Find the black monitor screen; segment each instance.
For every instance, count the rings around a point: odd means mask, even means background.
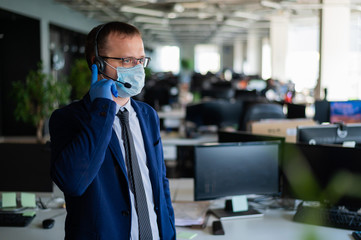
[[[250,143],[235,143],[195,146],[195,200],[207,200],[230,196],[253,194],[275,194],[279,193],[279,142],[254,142]]]
[[[330,122],[330,103],[326,100],[317,100],[319,101],[315,101],[314,105],[315,109],[315,114],[313,119],[319,123]]]
[[[249,132],[243,131],[231,131],[233,132],[227,131],[218,131],[217,136],[218,134],[218,142],[222,143],[233,142],[242,142],[263,141],[281,141],[282,143],[286,140],[285,139],[284,137],[271,136],[258,134],[254,134]]]
[[[51,153],[49,148],[43,144],[27,144],[5,143],[0,143],[0,150],[1,155],[0,162],[0,192],[45,192],[49,193],[53,191],[53,183],[50,176],[50,163]]]
[[[282,181],[282,193],[283,197],[313,201],[318,201],[333,205],[342,205],[351,208],[361,208],[361,190],[360,186],[361,176],[361,163],[360,159],[361,153],[361,149],[357,148],[349,148],[337,146],[313,145],[285,143],[283,157],[281,167],[283,174]]]
[[[361,124],[348,124],[344,125],[336,124],[332,124],[328,125],[306,126],[299,126],[297,129],[297,143],[316,144],[342,144],[346,142],[354,142],[361,145]]]
[[[199,127],[200,126],[215,125],[219,127],[233,126],[237,126],[241,117],[243,106],[242,102],[231,102],[224,100],[216,100],[214,101],[204,102],[196,104],[187,105],[186,112],[186,120],[192,122]]]

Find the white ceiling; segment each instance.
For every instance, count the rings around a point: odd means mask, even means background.
[[[235,38],[245,38],[249,29],[256,29],[261,34],[267,35],[269,32],[269,21],[271,16],[280,12],[285,12],[289,13],[291,17],[304,16],[316,16],[322,7],[317,0],[278,0],[274,1],[268,0],[162,0],[56,0],[56,2],[66,5],[76,11],[83,13],[86,17],[93,18],[101,22],[116,21],[125,21],[133,24],[140,28],[144,37],[149,42],[164,44],[185,44],[219,42],[227,43],[232,43]],[[359,7],[354,3],[351,9],[356,9]]]

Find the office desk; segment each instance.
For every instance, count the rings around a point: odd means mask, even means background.
[[[308,240],[351,240],[351,230],[345,230],[333,228],[309,225],[293,222],[292,219],[293,212],[284,210],[277,209],[271,210],[269,209],[264,212],[264,217],[236,219],[222,221],[225,232],[225,235],[211,235],[211,229],[212,221],[217,219],[212,216],[209,218],[207,227],[204,229],[194,229],[187,227],[177,227],[177,232],[189,232],[198,234],[192,240],[211,240],[215,239],[234,240]],[[0,227],[0,240],[59,240],[64,239],[64,229],[65,213],[65,209],[54,209],[50,210],[39,210],[36,217],[28,227]],[[193,191],[192,187],[193,181],[190,179],[171,179],[170,184],[172,199],[179,201],[188,201],[193,200]],[[54,218],[55,215],[55,226],[51,229],[43,229],[41,226],[42,221],[47,218]],[[213,201],[213,206],[219,204],[219,201]],[[177,239],[182,240],[182,238]]]
[[[269,209],[262,211],[265,215],[262,217],[255,217],[226,220],[222,220],[222,224],[226,235],[212,235],[212,221],[217,220],[213,215],[209,218],[207,226],[205,229],[193,229],[189,227],[177,227],[177,233],[186,232],[195,233],[198,235],[192,239],[201,240],[210,240],[214,239],[235,240],[312,240],[349,240],[353,239],[351,235],[352,231],[348,230],[325,227],[298,223],[292,221],[294,211],[289,211],[281,209]],[[170,184],[171,192],[173,201],[193,201],[193,179],[171,179]],[[212,201],[211,207],[219,207],[224,205],[224,200]]]
[[[180,233],[181,231],[188,232],[197,233],[197,235],[194,239],[210,240],[213,239],[240,240],[244,239],[247,240],[296,240],[339,240],[343,239],[348,240],[352,239],[351,235],[352,231],[318,226],[309,225],[298,223],[292,221],[292,212],[280,210],[267,210],[262,217],[225,220],[222,223],[226,235],[212,235],[211,225],[215,218],[210,218],[207,227],[201,230],[184,227],[177,227],[177,232]]]
[[[33,220],[29,226],[25,227],[0,227],[0,239],[3,240],[59,240],[64,239],[65,234],[64,233],[65,218],[66,214],[65,213],[65,209],[49,209],[47,210],[38,210],[37,215]],[[55,218],[55,224],[53,228],[49,229],[42,229],[42,221],[48,218]]]

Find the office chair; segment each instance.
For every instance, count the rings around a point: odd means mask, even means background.
[[[285,119],[286,117],[283,111],[283,109],[282,105],[275,103],[255,103],[257,104],[252,104],[247,107],[245,111],[244,116],[240,125],[240,130],[250,130],[248,125],[252,122],[257,121],[264,119]]]

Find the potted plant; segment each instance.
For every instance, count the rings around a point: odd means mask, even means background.
[[[55,109],[61,105],[69,102],[71,87],[66,81],[57,81],[49,74],[43,73],[42,68],[42,64],[38,62],[38,68],[35,70],[31,70],[28,74],[25,82],[21,81],[17,81],[13,83],[13,96],[15,97],[16,105],[14,111],[16,121],[17,120],[32,124],[36,127],[36,138],[38,143],[44,143],[43,130],[45,121]]]
[[[68,81],[71,86],[72,90],[71,91],[71,99],[74,100],[78,100],[82,98],[87,92],[89,90],[91,78],[91,72],[85,59],[76,59],[71,69]]]

